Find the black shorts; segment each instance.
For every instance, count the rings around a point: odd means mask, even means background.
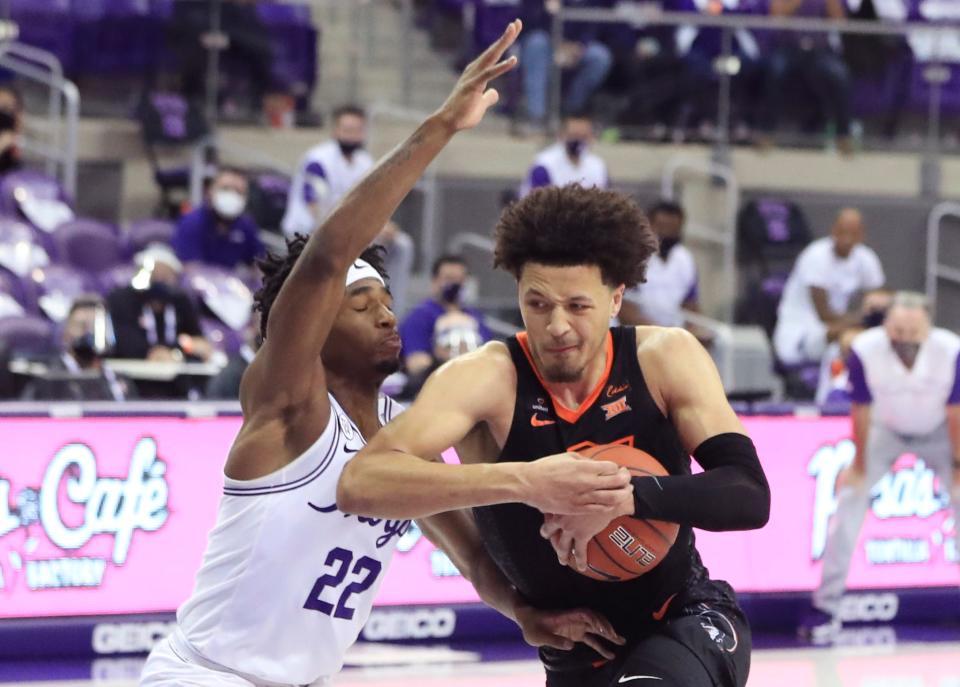
[[[626,684],[630,687],[745,687],[748,677],[752,645],[749,624],[735,604],[717,602],[690,604],[651,631],[629,643],[618,652],[618,658],[597,667],[566,671],[547,670],[546,687],[617,687]]]

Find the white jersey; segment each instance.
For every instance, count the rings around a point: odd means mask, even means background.
[[[293,178],[288,195],[287,207],[281,225],[285,234],[290,235],[296,232],[310,234],[318,224],[309,207],[313,202],[319,204],[321,218],[328,214],[336,204],[374,165],[373,157],[365,150],[360,149],[354,152],[349,159],[343,154],[337,140],[329,140],[310,149],[303,158]]]
[[[410,521],[372,519],[343,514],[336,507],[336,487],[343,467],[365,443],[358,429],[332,395],[330,419],[318,441],[285,468],[256,480],[239,481],[226,478],[216,524],[211,533],[192,597],[177,611],[180,636],[198,656],[227,670],[263,682],[283,684],[310,684],[340,671],[345,651],[358,638],[398,541],[410,526]],[[385,396],[380,396],[380,421],[386,425],[403,407]]]
[[[683,327],[685,322],[682,310],[685,303],[698,300],[698,275],[696,263],[692,253],[683,244],[677,244],[669,251],[666,261],[658,253],[654,253],[648,262],[645,282],[627,290],[624,295],[625,299],[639,306],[643,314],[651,323],[660,326]]]

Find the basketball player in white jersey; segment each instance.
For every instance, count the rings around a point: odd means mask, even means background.
[[[264,286],[257,296],[264,342],[242,379],[240,397],[244,419],[225,466],[225,488],[193,595],[178,611],[178,629],[151,653],[140,682],[149,687],[181,685],[322,685],[341,669],[345,650],[357,639],[398,539],[409,526],[409,520],[359,518],[337,510],[336,486],[343,467],[398,409],[377,391],[384,378],[399,367],[400,342],[377,250],[365,250],[433,159],[456,132],[476,125],[498,96],[485,85],[514,66],[515,59],[498,61],[520,32],[515,22],[494,45],[467,68],[445,104],[370,172],[309,239],[301,236],[289,242],[289,256],[264,261]],[[626,487],[629,478],[614,465],[564,456],[534,464],[492,467],[473,482],[477,502],[490,503],[518,500],[551,512],[591,512],[608,507]],[[524,616],[524,633],[546,634],[565,646],[588,632],[613,631],[594,615],[565,613]],[[441,517],[423,526],[444,546],[456,542],[458,521]],[[482,596],[495,605],[510,591],[499,577],[475,581]],[[450,550],[455,562],[478,552]]]

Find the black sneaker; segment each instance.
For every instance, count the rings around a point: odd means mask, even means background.
[[[829,644],[835,640],[841,629],[841,622],[838,616],[825,612],[818,608],[811,606],[801,618],[798,628],[798,636],[816,645]]]

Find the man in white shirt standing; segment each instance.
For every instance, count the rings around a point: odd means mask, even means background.
[[[588,116],[567,116],[563,123],[560,140],[538,153],[521,187],[520,196],[525,196],[536,188],[548,186],[564,186],[575,182],[587,187],[609,188],[609,179],[605,162],[589,149],[595,140],[592,120]]]
[[[853,436],[856,449],[854,460],[838,478],[838,504],[824,550],[821,586],[813,594],[813,609],[801,628],[816,641],[827,639],[840,625],[838,614],[853,553],[870,501],[871,488],[888,472],[900,456],[911,453],[922,459],[938,478],[941,496],[950,496],[955,515],[954,561],[960,556],[960,337],[947,330],[932,327],[927,300],[922,293],[898,292],[882,326],[870,329],[854,338],[848,363]]]
[[[778,318],[773,338],[775,351],[780,362],[790,365],[820,361],[829,340],[835,339],[843,330],[857,323],[855,294],[882,287],[885,281],[884,272],[876,252],[863,244],[865,230],[862,214],[854,208],[844,208],[838,213],[830,236],[815,240],[799,255],[785,286],[778,310]]]
[[[685,214],[683,208],[674,201],[661,200],[647,210],[647,215],[652,228],[659,238],[659,251],[649,259],[645,282],[625,292],[620,317],[621,323],[627,325],[650,325],[680,327],[686,326],[683,311],[699,313],[698,286],[698,273],[693,253],[682,244],[682,237]]]
[[[317,224],[317,219],[323,219],[333,207],[373,166],[373,158],[364,148],[367,135],[367,120],[365,110],[355,105],[344,105],[336,109],[333,114],[334,123],[333,138],[310,149],[302,159],[291,184],[286,211],[282,221],[282,229],[286,235],[291,236],[295,233],[309,234]]]

